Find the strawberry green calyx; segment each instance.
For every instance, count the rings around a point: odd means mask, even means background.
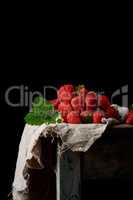
[[[82,88],[85,88],[85,85],[81,84],[83,85],[79,85],[75,87],[75,90],[78,91]]]

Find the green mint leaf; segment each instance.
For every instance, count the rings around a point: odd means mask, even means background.
[[[33,103],[32,106],[32,111],[27,114],[24,119],[27,124],[36,125],[40,125],[44,123],[48,124],[53,123],[59,123],[57,122],[61,121],[60,113],[56,112],[53,105],[51,104],[42,97],[41,98],[40,96],[35,98]]]

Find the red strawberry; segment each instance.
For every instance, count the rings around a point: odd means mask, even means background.
[[[94,110],[96,108],[97,102],[97,96],[95,92],[88,92],[86,96],[85,103],[86,101],[86,106],[87,110]]]
[[[119,113],[117,109],[112,106],[110,106],[106,109],[105,113],[107,118],[114,118],[118,119],[119,117]]]
[[[133,116],[128,118],[127,117],[126,124],[133,125]]]
[[[58,110],[61,114],[61,115],[65,122],[67,122],[66,117],[67,119],[67,114],[72,111],[72,108],[70,104],[69,103],[61,102],[58,106]]]
[[[71,93],[74,92],[74,86],[70,84],[66,84],[66,85],[61,86],[59,90],[59,91],[63,91],[63,90]]]
[[[75,111],[79,111],[79,113],[82,109],[83,110],[84,105],[83,104],[81,96],[77,96],[73,98],[72,97],[71,103],[72,107]]]
[[[55,108],[58,108],[59,100],[57,99],[53,99],[55,100],[49,100],[49,103],[53,104]]]
[[[102,109],[106,109],[109,105],[110,107],[110,102],[108,97],[104,95],[99,95],[98,98],[98,106],[102,108]]]
[[[63,92],[58,92],[58,96],[60,103],[61,101],[68,102],[72,99],[73,96],[72,93],[65,91],[61,91]]]
[[[97,111],[93,113],[93,123],[101,123],[102,118],[104,117],[104,113],[100,111]]]
[[[80,113],[80,116],[83,123],[92,123],[93,119],[92,120],[93,113],[88,111],[84,111]]]
[[[59,101],[63,101],[68,102],[72,99],[74,90],[74,87],[71,85],[65,85],[63,86],[59,89],[57,93],[59,100]]]
[[[133,125],[133,116],[129,116],[131,117],[127,118],[126,123],[127,124]]]
[[[133,111],[129,111],[126,117],[126,124],[129,124],[133,125]]]
[[[133,111],[130,111],[126,114],[125,119],[126,119],[131,116],[133,115]]]
[[[78,112],[74,111],[71,111],[67,116],[67,122],[69,123],[76,124],[80,124],[81,122],[80,116]]]

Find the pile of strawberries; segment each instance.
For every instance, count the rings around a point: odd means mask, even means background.
[[[89,90],[82,85],[77,88],[79,89],[75,89],[73,85],[68,84],[66,85],[61,86],[57,93],[57,99],[49,101],[54,105],[54,106],[57,111],[61,113],[62,118],[64,122],[69,123],[77,124],[84,123],[102,123],[102,118],[114,118],[118,120],[120,119],[119,113],[117,109],[111,105],[109,98],[105,95],[98,95],[94,92]],[[128,124],[133,124],[133,112],[129,112],[124,121]]]

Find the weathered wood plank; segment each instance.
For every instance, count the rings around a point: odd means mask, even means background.
[[[81,200],[80,195],[80,154],[75,152],[69,151],[68,151],[64,153],[60,160],[60,200]]]

